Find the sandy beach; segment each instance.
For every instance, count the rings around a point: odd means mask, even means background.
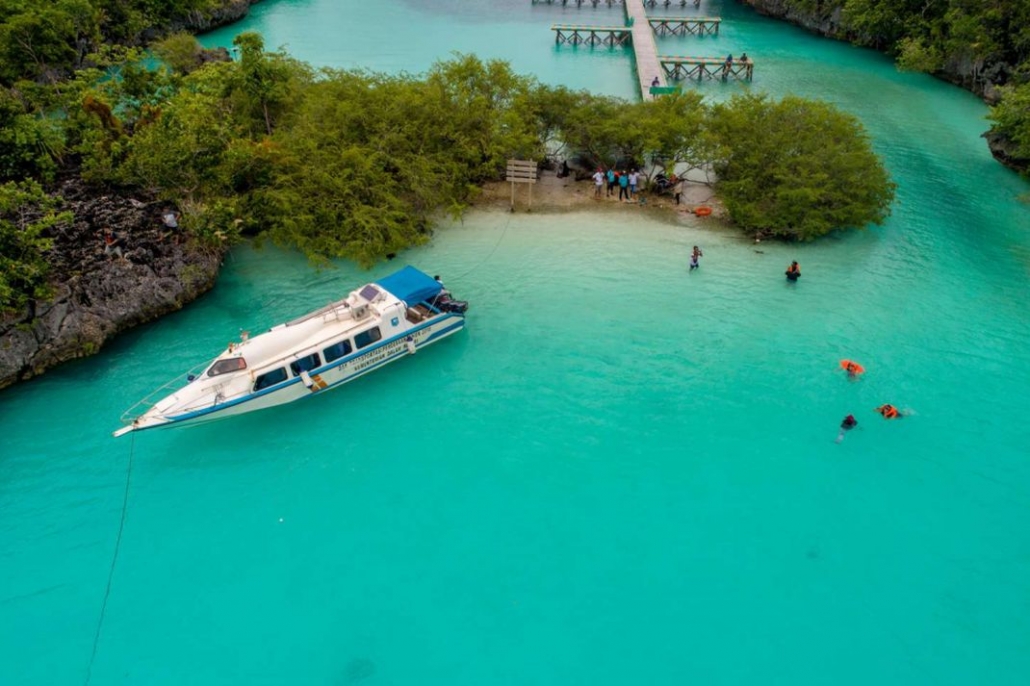
[[[544,170],[530,193],[529,184],[518,184],[515,188],[515,212],[530,211],[553,212],[605,207],[618,208],[628,211],[658,211],[674,214],[678,220],[690,223],[725,219],[725,210],[710,187],[702,183],[688,181],[684,186],[680,205],[676,205],[672,194],[655,195],[645,192],[639,195],[645,202],[619,203],[617,193],[598,199],[594,197],[594,185],[592,179],[575,180],[574,176],[559,178],[553,170]],[[493,182],[485,185],[482,193],[473,204],[479,208],[510,207],[512,198],[512,190],[510,182]],[[711,215],[704,217],[695,216],[694,209],[704,206],[711,207]]]

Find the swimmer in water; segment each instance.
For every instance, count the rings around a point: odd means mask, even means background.
[[[858,423],[852,414],[848,414],[842,421],[839,434],[836,440],[839,444],[843,439],[846,432],[854,428]]]
[[[883,416],[883,418],[889,420],[898,419],[906,416],[894,406],[890,404],[884,404],[874,410]]]
[[[849,360],[842,360],[840,364],[841,368],[846,372],[849,378],[853,380],[858,378],[865,371],[863,367],[856,362]]]
[[[795,282],[800,278],[801,274],[799,265],[797,261],[792,261],[791,265],[787,269],[785,273],[788,281]]]

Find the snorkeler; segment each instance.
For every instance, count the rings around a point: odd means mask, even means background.
[[[840,366],[847,374],[850,379],[855,379],[865,371],[864,367],[856,362],[846,359],[840,361]]]
[[[883,416],[884,419],[892,420],[904,417],[904,415],[897,408],[890,404],[884,404],[874,410]]]
[[[797,261],[792,261],[791,265],[787,269],[785,273],[788,281],[795,282],[800,278],[801,274],[800,267]]]
[[[858,424],[857,420],[852,414],[848,414],[843,420],[840,426],[840,431],[836,440],[839,444],[843,439],[846,432],[851,430]]]

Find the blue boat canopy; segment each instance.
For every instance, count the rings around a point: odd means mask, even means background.
[[[441,292],[442,286],[435,279],[421,271],[409,265],[391,275],[379,279],[376,283],[380,287],[404,302],[410,307],[424,300],[430,300]]]

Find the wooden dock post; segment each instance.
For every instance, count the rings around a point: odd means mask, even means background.
[[[510,211],[514,212],[515,200],[515,183],[521,183],[529,184],[529,204],[530,210],[532,203],[532,185],[537,182],[538,167],[536,161],[530,161],[509,159],[507,165],[506,180],[511,181],[511,204]]]
[[[630,42],[631,34],[629,28],[620,26],[602,26],[588,25],[556,24],[551,27],[556,36],[556,44],[569,44],[574,45],[585,44],[593,46],[598,45],[606,45],[610,47],[620,46]]]

